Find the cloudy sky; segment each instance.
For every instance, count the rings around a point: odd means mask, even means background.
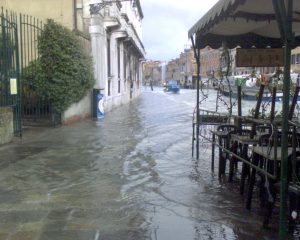
[[[189,30],[218,0],[140,0],[144,15],[143,24],[143,42],[147,53],[146,58],[152,60],[168,61],[174,58],[177,58],[187,44],[191,44],[187,36]]]

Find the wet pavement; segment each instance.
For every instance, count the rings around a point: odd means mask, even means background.
[[[196,90],[182,90],[180,94],[166,94],[159,88],[153,92],[147,91],[131,103],[120,107],[107,114],[102,121],[94,121],[88,120],[68,126],[51,129],[25,129],[23,139],[14,139],[14,142],[0,147],[0,240],[54,240],[58,239],[69,240],[138,240],[149,239],[158,240],[247,239],[276,239],[278,225],[274,219],[269,230],[261,229],[262,217],[256,203],[251,211],[246,210],[243,197],[238,194],[238,184],[219,180],[216,173],[210,171],[210,148],[202,144],[199,162],[191,157],[192,127],[192,114],[194,107]],[[206,102],[207,107],[212,103]]]

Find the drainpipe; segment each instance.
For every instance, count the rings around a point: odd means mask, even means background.
[[[74,23],[74,30],[77,30],[78,29],[77,20],[77,0],[73,0],[73,7],[74,21],[73,25]]]

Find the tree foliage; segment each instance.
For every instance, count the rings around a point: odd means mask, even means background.
[[[38,93],[47,92],[47,96],[52,103],[56,111],[61,113],[67,109],[71,104],[79,101],[85,96],[88,90],[92,88],[94,81],[92,62],[91,58],[85,53],[74,33],[68,29],[56,23],[52,20],[48,20],[44,27],[43,31],[39,38],[38,45],[40,56],[39,60],[34,63],[39,65],[36,73],[38,77],[37,91]]]

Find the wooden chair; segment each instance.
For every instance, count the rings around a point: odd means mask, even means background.
[[[237,126],[229,124],[224,124],[226,125],[222,125],[218,126],[217,131],[218,132],[214,133],[218,138],[218,142],[220,146],[221,146],[225,149],[230,150],[230,134],[237,131]],[[228,158],[229,154],[221,148],[219,148],[219,171],[218,176],[221,177],[224,173],[225,175],[226,165],[226,159]]]

